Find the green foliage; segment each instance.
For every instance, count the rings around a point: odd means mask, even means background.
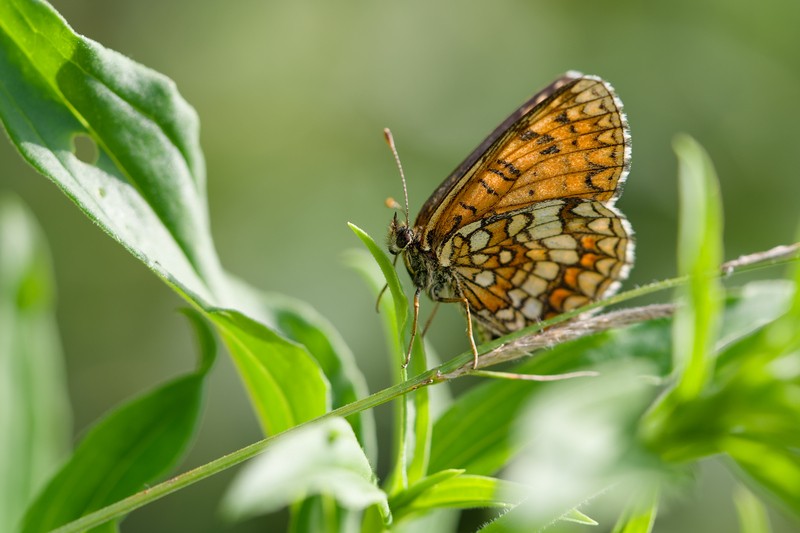
[[[54,285],[48,251],[40,230],[16,196],[0,195],[0,531],[12,531],[21,518],[26,508],[69,450],[71,413],[69,408],[59,341],[54,318]]]
[[[352,252],[348,260],[378,296],[386,282],[380,306],[395,385],[371,396],[347,346],[328,323],[305,304],[281,295],[260,293],[222,270],[211,238],[197,116],[169,79],[75,33],[47,3],[30,0],[1,0],[0,13],[0,119],[20,155],[55,184],[93,221],[186,300],[200,341],[200,368],[123,404],[94,425],[53,477],[54,461],[66,452],[64,387],[51,313],[52,287],[41,237],[15,200],[0,202],[0,395],[1,529],[9,529],[24,515],[23,531],[114,529],[118,520],[138,507],[263,452],[262,456],[242,471],[224,501],[229,518],[239,519],[291,507],[293,531],[455,528],[453,509],[490,508],[503,513],[485,531],[531,530],[571,522],[594,524],[578,507],[608,492],[615,496],[603,506],[618,517],[615,532],[650,532],[663,494],[700,459],[723,455],[753,491],[738,490],[735,502],[745,531],[769,530],[762,499],[800,514],[798,363],[800,349],[800,268],[786,281],[757,282],[726,290],[720,278],[722,211],[713,165],[704,150],[688,136],[675,140],[682,203],[677,267],[684,280],[668,280],[654,288],[678,287],[676,316],[592,334],[539,351],[513,368],[515,372],[547,375],[592,368],[602,375],[561,383],[485,381],[454,399],[441,393],[452,372],[472,359],[466,353],[428,371],[431,351],[417,335],[408,370],[402,368],[412,324],[412,312],[390,259],[367,233],[350,225],[369,253]],[[214,330],[228,348],[267,439],[143,491],[180,462],[194,434],[215,349]],[[376,437],[369,407],[395,401],[392,471],[380,485],[375,471]],[[76,156],[75,136],[90,138],[99,151],[97,161],[87,162]],[[536,328],[482,346],[486,351]]]
[[[230,518],[239,519],[278,510],[313,494],[333,495],[346,509],[361,510],[376,504],[386,523],[390,521],[390,513],[385,493],[376,486],[371,466],[365,457],[351,428],[343,419],[331,418],[280,436],[268,450],[248,465],[231,487],[223,503],[223,510]]]
[[[174,466],[187,448],[195,432],[201,411],[204,382],[215,356],[216,346],[213,335],[204,321],[191,311],[188,316],[196,329],[200,347],[201,358],[198,370],[127,402],[102,418],[86,434],[67,461],[28,508],[22,528],[24,532],[47,531],[117,501],[138,491]]]

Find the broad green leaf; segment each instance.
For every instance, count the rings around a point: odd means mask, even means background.
[[[262,294],[231,276],[231,286],[237,293],[239,302],[251,312],[251,316],[292,342],[283,343],[288,347],[290,358],[296,349],[295,343],[299,343],[314,357],[329,383],[317,383],[318,387],[330,387],[331,405],[334,409],[352,402],[367,395],[368,391],[365,379],[356,364],[355,357],[339,334],[328,321],[307,303],[278,293]],[[374,462],[377,456],[375,426],[372,411],[364,411],[348,418],[369,459]],[[315,371],[305,375],[294,375],[290,383],[282,383],[281,386],[291,386],[291,382],[302,380],[311,382],[319,380]],[[263,363],[268,366],[271,362],[268,356]],[[270,372],[270,368],[266,365],[263,372]],[[309,366],[306,361],[298,364]]]
[[[274,315],[274,320],[270,322],[286,337],[302,344],[311,354],[321,367],[330,384],[332,409],[341,407],[367,395],[368,391],[365,378],[356,365],[355,358],[339,334],[326,320],[307,304],[279,294],[269,294],[264,299],[264,306]],[[375,430],[375,423],[372,411],[364,411],[348,418],[368,458],[372,461],[377,461],[377,446]]]
[[[712,164],[708,155],[698,143],[688,136],[683,135],[675,138],[674,147],[679,163],[680,218],[678,246],[678,269],[680,274],[689,276],[688,287],[680,289],[679,294],[687,301],[677,309],[674,321],[673,344],[675,363],[680,375],[676,389],[672,394],[677,395],[676,401],[683,401],[698,396],[711,377],[713,361],[713,347],[717,337],[719,316],[722,304],[722,288],[719,278],[719,269],[722,259],[722,211],[718,181]]]
[[[54,315],[54,284],[48,250],[40,229],[29,212],[16,197],[0,195],[0,531],[15,531],[25,509],[70,449],[70,410],[60,346]]]
[[[0,117],[15,147],[27,161],[64,191],[85,214],[195,306],[207,311],[217,308],[231,309],[269,326],[265,305],[254,291],[230,278],[221,268],[210,236],[205,187],[205,167],[199,144],[199,122],[194,110],[183,100],[171,80],[74,32],[45,1],[7,0],[0,4]],[[280,362],[291,356],[299,358],[298,368],[308,368],[316,364],[307,351],[288,348],[292,342],[274,342],[271,347],[282,352],[273,358],[265,356],[238,368],[252,372],[243,381],[260,385],[259,376],[281,373]],[[297,375],[293,384],[281,382],[272,386],[313,390],[314,399],[328,394],[327,385],[314,373]],[[94,141],[100,154],[96,162],[82,162],[75,154],[74,138],[79,134]],[[253,336],[230,325],[224,337],[234,350],[256,353],[260,347],[245,345]],[[289,405],[269,406],[255,405],[258,414],[283,408],[280,418],[291,419],[307,407]],[[314,354],[327,360],[326,370],[337,371],[330,358],[341,353],[319,352]],[[258,393],[250,389],[252,399],[261,399]],[[334,376],[342,385],[343,373]],[[280,392],[285,397],[292,397],[291,391]]]
[[[227,345],[251,396],[252,402],[256,409],[264,432],[269,435],[274,435],[324,414],[330,407],[330,400],[326,392],[328,388],[326,378],[316,361],[310,357],[305,347],[278,335],[268,328],[240,313],[229,310],[215,310],[208,313],[208,317],[218,328]]]
[[[179,96],[173,81],[89,39],[75,34],[47,2],[26,0],[8,0],[0,3],[0,102],[0,117],[14,145],[30,164],[60,187],[91,219],[168,282],[199,300],[212,300],[215,285],[220,284],[220,270],[209,232],[205,190],[205,168],[198,140],[198,119],[193,109]],[[95,165],[77,159],[73,141],[77,134],[87,135],[98,147],[101,156]]]
[[[178,378],[115,409],[93,426],[77,446],[72,456],[38,496],[34,503],[27,510],[22,531],[36,533],[52,529],[135,493],[167,472],[180,460],[194,435],[201,410],[205,377],[214,359],[215,343],[206,323],[194,314],[188,314],[198,334],[201,356],[198,370],[183,377]]]
[[[321,494],[334,498],[339,505],[351,510],[362,510],[376,504],[381,508],[384,519],[390,520],[386,495],[376,486],[374,474],[350,426],[344,419],[332,418],[300,428],[277,438],[267,450],[242,469],[223,500],[223,511],[229,518],[239,520],[277,510],[307,496]]]
[[[794,285],[790,280],[777,279],[751,282],[741,288],[729,290],[724,317],[721,327],[717,344],[718,349],[723,349],[760,329],[788,311],[794,291]],[[723,360],[717,364],[724,364]]]

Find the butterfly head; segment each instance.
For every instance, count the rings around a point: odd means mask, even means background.
[[[407,223],[403,221],[399,221],[396,213],[390,223],[389,232],[387,238],[387,246],[389,250],[393,255],[397,255],[406,250],[416,239],[416,235],[413,229],[409,227]]]

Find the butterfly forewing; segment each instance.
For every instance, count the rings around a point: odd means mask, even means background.
[[[416,223],[425,233],[422,242],[434,248],[455,230],[476,220],[550,199],[571,197],[595,199],[611,204],[618,194],[629,164],[630,154],[627,125],[619,103],[609,85],[598,78],[586,76],[574,77],[566,76],[532,99],[536,104],[529,110],[524,106],[509,118],[519,117],[502,131],[497,131],[481,156],[467,158],[474,161],[469,168],[459,167],[462,175],[451,177],[431,198],[420,213]],[[450,181],[450,188],[443,190]]]

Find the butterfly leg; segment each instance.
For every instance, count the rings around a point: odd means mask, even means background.
[[[417,288],[415,292],[413,303],[414,311],[410,339],[408,348],[402,368],[406,368],[408,366],[413,348],[413,344],[416,336],[418,323],[419,309],[419,302],[421,289]]]
[[[433,309],[424,326],[421,335],[423,337],[425,337],[430,326],[438,310],[440,302],[436,302]]]
[[[479,354],[474,340],[472,320],[471,315],[469,302],[468,302],[467,298],[462,296],[463,297],[459,300],[464,306],[466,314],[467,326],[467,332],[473,354],[473,369],[477,369],[478,363],[478,358]]]
[[[451,298],[439,298],[435,301],[446,303],[460,303],[464,306],[467,323],[467,333],[473,355],[473,369],[477,369],[479,354],[474,340],[472,319],[471,315],[469,301],[463,294],[461,297]]]

